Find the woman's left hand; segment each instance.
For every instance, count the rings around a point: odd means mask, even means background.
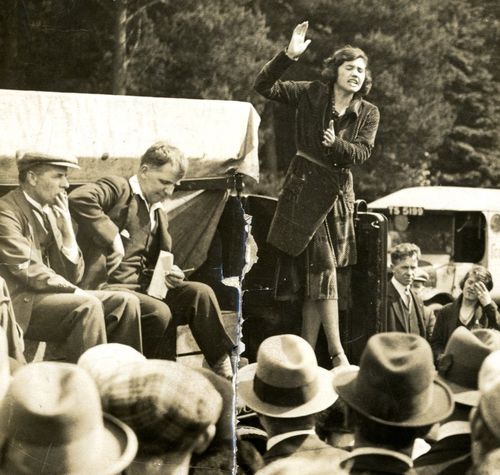
[[[333,120],[331,120],[330,119],[329,126],[324,132],[322,144],[323,145],[327,147],[330,147],[334,145],[336,134],[335,136],[334,124]]]
[[[479,281],[474,284],[474,286],[478,299],[480,303],[483,307],[490,304],[492,301],[491,295],[490,294],[484,283]]]

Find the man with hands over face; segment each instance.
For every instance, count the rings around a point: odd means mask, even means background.
[[[17,164],[19,172],[19,187],[0,198],[0,274],[6,281],[11,297],[16,319],[26,338],[50,342],[51,358],[73,362],[87,349],[98,344],[110,341],[127,344],[141,351],[140,315],[139,302],[134,296],[121,292],[95,292],[82,290],[78,285],[83,275],[84,265],[82,256],[77,244],[70,216],[66,191],[69,186],[67,175],[68,168],[79,168],[76,158],[46,155],[39,153],[17,153]]]
[[[185,176],[188,161],[180,150],[164,142],[156,142],[142,156],[137,174],[129,178],[111,176],[99,179],[96,183],[85,185],[73,191],[70,196],[70,206],[72,214],[79,225],[79,238],[87,266],[84,280],[89,288],[123,289],[137,296],[141,303],[141,317],[144,353],[148,358],[171,358],[172,352],[168,347],[167,328],[174,315],[174,324],[188,324],[197,343],[212,369],[222,376],[231,377],[232,372],[230,356],[233,345],[222,324],[220,308],[213,290],[203,283],[186,281],[183,271],[176,266],[165,275],[165,284],[169,289],[164,300],[148,295],[147,291],[160,251],[171,251],[172,246],[167,217],[161,203],[173,193],[175,185]]]

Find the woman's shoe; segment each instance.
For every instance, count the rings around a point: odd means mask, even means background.
[[[332,367],[335,368],[341,366],[349,366],[350,364],[344,352],[340,353],[336,355],[331,357],[332,363]]]

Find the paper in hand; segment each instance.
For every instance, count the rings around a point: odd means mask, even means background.
[[[165,251],[160,251],[159,257],[158,257],[150,284],[147,290],[147,294],[153,297],[163,300],[166,296],[168,289],[165,282],[165,277],[166,273],[170,272],[172,268],[173,264],[173,254],[169,252]]]

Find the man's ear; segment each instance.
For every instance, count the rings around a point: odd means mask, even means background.
[[[214,437],[216,432],[216,428],[215,424],[210,424],[198,437],[193,446],[193,453],[201,454],[207,449]]]
[[[36,186],[37,182],[37,176],[33,171],[29,170],[26,174],[26,182],[31,186]]]
[[[469,421],[471,432],[471,436],[473,440],[479,441],[484,433],[483,429],[484,423],[480,414],[477,407],[474,407],[471,411],[469,415]]]

